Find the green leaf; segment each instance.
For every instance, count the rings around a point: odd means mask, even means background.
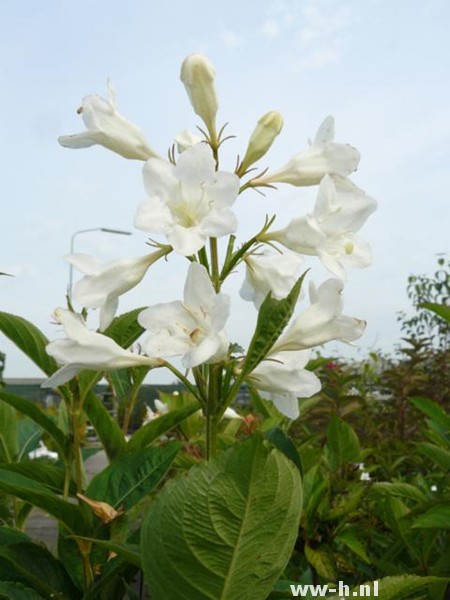
[[[272,297],[270,291],[260,307],[255,331],[251,340],[243,367],[243,374],[249,374],[266,356],[281,334],[288,323],[294,311],[304,278],[307,272],[305,272],[296,283],[287,297],[281,300],[277,300]]]
[[[292,462],[276,449],[265,444],[259,436],[254,436],[205,463],[192,468],[187,476],[170,482],[151,505],[141,531],[141,552],[144,571],[152,597],[170,600],[239,600],[267,597],[288,561],[296,539],[301,511],[301,482],[298,470]]]
[[[10,582],[0,581],[0,598],[7,600],[43,600],[43,597],[36,592],[32,589],[21,584],[17,582]]]
[[[409,398],[413,404],[422,412],[446,430],[450,430],[450,416],[442,409],[440,405],[433,401],[426,398],[416,397]]]
[[[62,468],[40,460],[35,460],[31,461],[26,461],[19,463],[15,463],[7,465],[2,465],[2,469],[23,475],[47,487],[49,490],[59,494],[63,494],[65,476],[65,472]],[[76,495],[76,485],[72,480],[70,483],[70,494]]]
[[[365,537],[358,526],[348,526],[338,534],[335,538],[336,541],[340,542],[351,550],[360,558],[366,563],[370,564],[370,560],[367,555],[366,547],[362,539],[360,539]]]
[[[434,506],[414,520],[412,528],[431,529],[441,529],[450,530],[450,504],[444,504],[440,505]]]
[[[19,582],[30,587],[44,597],[49,599],[58,598],[65,598],[76,599],[81,597],[81,593],[74,585],[60,562],[44,547],[34,543],[23,542],[0,548],[0,580],[15,582]]]
[[[129,441],[127,448],[131,452],[144,448],[172,429],[198,410],[201,405],[197,402],[193,402],[179,409],[172,410],[165,414],[154,419],[135,432]]]
[[[77,535],[77,539],[81,539],[92,542],[92,543],[116,553],[131,564],[141,569],[142,567],[142,560],[139,552],[140,548],[138,544],[124,543],[120,543],[113,540],[102,540],[95,538],[88,538]]]
[[[399,576],[386,577],[376,582],[367,582],[355,587],[350,590],[350,596],[354,593],[362,596],[361,591],[364,590],[364,595],[372,598],[377,596],[382,600],[403,600],[433,584],[438,583],[445,582],[446,579],[432,576],[424,577],[413,575],[401,575]]]
[[[147,307],[141,307],[115,317],[113,321],[103,333],[114,340],[117,344],[126,349],[130,347],[142,334],[146,330],[137,322],[138,315]]]
[[[358,437],[352,427],[337,416],[333,414],[327,429],[327,438],[328,458],[331,470],[336,470],[342,465],[347,462],[357,462],[360,454],[360,446]]]
[[[18,452],[17,419],[15,409],[10,405],[0,401],[0,463],[5,462],[10,462],[16,459]]]
[[[86,519],[86,513],[78,506],[65,501],[48,491],[39,483],[25,476],[0,467],[0,490],[15,496],[40,508],[47,512],[66,525],[71,532],[83,535],[89,533],[89,524]]]
[[[276,427],[266,432],[265,437],[288,458],[295,464],[299,471],[301,476],[303,476],[303,471],[301,459],[296,447],[292,441],[280,428]]]
[[[46,431],[56,444],[62,456],[66,456],[68,451],[68,440],[57,426],[54,420],[45,414],[36,403],[4,391],[0,389],[0,400],[15,408],[18,411],[32,419],[36,423],[42,427]]]
[[[426,442],[417,444],[417,448],[420,453],[424,455],[445,471],[450,473],[450,451],[430,443],[424,443]]]
[[[413,500],[420,502],[427,502],[427,496],[418,488],[410,484],[402,483],[378,482],[372,484],[372,488],[371,489],[372,493],[378,493],[390,496],[396,496]]]
[[[32,542],[28,535],[19,530],[15,529],[5,526],[0,526],[0,546],[6,546],[17,543],[24,542]]]
[[[50,375],[57,371],[58,367],[54,359],[48,355],[45,349],[49,341],[39,329],[30,322],[23,318],[12,314],[0,311],[0,330],[8,338],[34,362],[45,374]]]
[[[324,545],[314,548],[308,545],[305,545],[305,557],[319,575],[327,580],[335,581],[336,577],[336,568],[330,548],[328,546]]]
[[[159,483],[170,467],[181,447],[180,443],[175,442],[160,448],[149,448],[128,454],[114,461],[105,469],[94,477],[86,490],[86,494],[90,499],[106,502],[115,508],[124,507],[127,511],[152,490]]]
[[[126,443],[124,435],[117,422],[110,414],[99,398],[93,392],[89,392],[86,397],[83,408],[89,420],[96,431],[109,459],[112,460],[125,452],[126,448]]]
[[[34,421],[30,417],[20,419],[17,423],[19,452],[18,461],[28,457],[28,453],[37,448],[42,435],[42,428]],[[64,402],[59,406],[65,406]]]
[[[425,303],[419,304],[419,308],[424,308],[429,310],[441,317],[448,322],[450,322],[450,306],[442,304],[434,303],[430,303],[429,302]]]

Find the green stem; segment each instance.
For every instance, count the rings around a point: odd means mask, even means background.
[[[216,292],[218,293],[220,290],[221,283],[219,271],[219,264],[218,249],[217,238],[210,238],[210,243],[211,265],[211,276],[213,285]]]
[[[166,361],[163,361],[163,365],[171,371],[185,386],[191,393],[194,397],[201,401],[200,393],[190,381],[175,367],[170,363]]]
[[[216,452],[217,438],[217,427],[216,412],[219,405],[219,380],[221,367],[213,364],[209,366],[208,397],[206,409],[206,459],[208,460],[212,458]]]

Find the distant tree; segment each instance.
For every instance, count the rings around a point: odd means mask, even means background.
[[[434,313],[421,307],[426,303],[433,303],[450,306],[450,260],[440,254],[437,263],[437,269],[432,276],[422,274],[416,275],[412,274],[408,277],[407,288],[407,294],[412,303],[415,313],[410,317],[404,312],[398,313],[398,320],[405,337],[417,341],[422,341],[435,348],[442,350],[450,350],[450,324]]]

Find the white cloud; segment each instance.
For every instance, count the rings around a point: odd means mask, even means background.
[[[277,20],[273,18],[269,18],[262,24],[261,31],[263,35],[269,38],[275,38],[280,34],[282,30],[280,24]]]
[[[220,37],[224,45],[230,48],[235,48],[240,46],[242,42],[241,38],[233,31],[231,30],[227,30],[222,33]]]
[[[297,63],[298,68],[314,69],[338,62],[345,48],[350,29],[354,24],[357,18],[353,5],[348,4],[346,0],[305,0],[301,3],[295,0],[277,1],[272,2],[266,12],[266,17],[260,29],[261,34],[270,39],[279,38],[282,33],[300,57]]]

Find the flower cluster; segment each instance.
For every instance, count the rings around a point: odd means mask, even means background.
[[[139,129],[118,112],[112,85],[108,83],[109,99],[89,95],[79,110],[87,128],[86,132],[58,138],[64,147],[79,148],[99,144],[126,158],[144,161],[143,176],[146,198],[138,205],[134,218],[135,228],[164,238],[153,252],[141,257],[102,264],[87,255],[73,254],[67,259],[85,275],[73,288],[72,299],[83,308],[100,309],[99,332],[88,330],[82,316],[60,308],[56,314],[68,337],[51,342],[47,350],[63,367],[45,383],[50,386],[63,384],[83,369],[107,370],[142,365],[174,368],[168,360],[180,356],[187,373],[182,380],[186,383],[194,379],[205,415],[214,411],[218,420],[225,414],[231,401],[230,382],[234,382],[234,390],[244,383],[255,387],[288,417],[295,420],[299,413],[298,399],[312,396],[320,390],[320,381],[308,368],[311,349],[332,340],[350,343],[362,336],[366,322],[343,314],[342,294],[347,268],[369,266],[371,259],[370,247],[357,233],[376,207],[376,202],[347,178],[359,167],[359,151],[349,145],[335,142],[334,121],[330,115],[323,121],[309,147],[297,154],[281,168],[263,171],[255,176],[251,167],[265,156],[282,130],[284,118],[273,110],[258,120],[242,158],[233,173],[219,169],[219,148],[224,141],[223,128],[217,129],[218,100],[215,85],[215,71],[208,59],[200,54],[186,57],[181,69],[181,78],[194,111],[203,122],[202,138],[187,131],[178,135],[166,161],[154,152]],[[248,371],[245,357],[235,353],[225,330],[230,311],[230,297],[221,290],[229,273],[245,266],[245,276],[240,293],[243,299],[253,302],[257,310],[263,310],[267,302],[282,302],[290,293],[297,281],[306,256],[317,256],[333,276],[317,287],[310,282],[310,304],[302,312],[292,311],[292,318],[283,332],[267,346],[266,353]],[[154,263],[173,252],[188,258],[189,263],[183,299],[151,306],[139,313],[138,322],[147,332],[142,341],[140,354],[120,347],[104,333],[114,318],[120,296],[139,284]],[[255,236],[238,249],[234,248],[238,224],[233,208],[241,193],[257,189],[269,189],[283,183],[294,186],[318,186],[317,199],[312,213],[295,217],[281,229],[273,230],[270,219]],[[228,237],[228,250],[221,263],[218,251],[217,238]],[[228,376],[218,376],[219,368]],[[210,398],[211,389],[217,397]]]

